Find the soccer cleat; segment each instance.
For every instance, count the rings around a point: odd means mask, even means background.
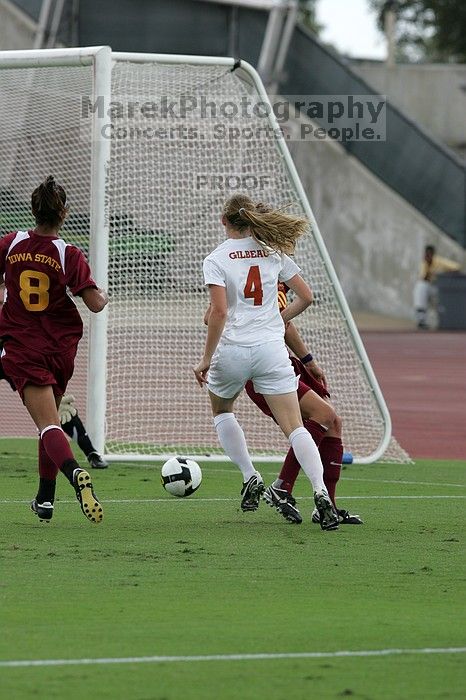
[[[319,522],[322,530],[334,530],[338,528],[339,520],[327,491],[323,489],[319,492],[314,492],[314,500],[319,516]]]
[[[258,508],[261,496],[264,491],[264,484],[261,475],[257,472],[245,483],[243,483],[241,494],[243,497],[241,503],[241,509],[243,512],[252,511],[256,511]]]
[[[48,501],[46,501],[41,504],[37,503],[37,499],[32,500],[30,505],[31,509],[38,517],[41,522],[49,522],[53,515],[53,511],[54,507],[52,503]]]
[[[108,464],[97,452],[93,451],[87,455],[87,459],[92,468],[99,469],[103,469],[108,468]]]
[[[359,515],[351,514],[345,510],[337,509],[337,512],[339,520],[339,524],[345,524],[356,525],[363,524],[363,522]],[[320,517],[318,512],[316,508],[315,508],[312,513],[311,519],[314,524],[320,524]]]
[[[320,524],[320,516],[318,511],[317,508],[314,508],[312,512],[311,519],[312,523],[316,524]]]
[[[296,501],[292,495],[286,490],[277,488],[271,485],[264,492],[262,497],[264,501],[274,508],[288,521],[292,523],[298,524],[302,523],[302,518],[300,513],[296,506]]]
[[[350,514],[347,510],[337,509],[337,512],[339,519],[340,524],[358,525],[363,524],[363,522],[359,515],[355,514]]]
[[[80,468],[74,470],[73,477],[73,483],[78,501],[79,501],[83,514],[92,522],[99,523],[103,520],[103,509],[96,496],[93,490],[91,478],[88,472]]]

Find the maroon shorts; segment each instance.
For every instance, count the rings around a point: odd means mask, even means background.
[[[299,377],[299,381],[297,391],[299,401],[308,391],[312,390],[322,398],[328,398],[330,395],[326,388],[308,372],[302,363],[297,358],[291,358],[295,374]],[[253,382],[249,380],[244,387],[249,397],[260,409],[266,416],[273,417],[269,407],[263,395],[254,390]]]
[[[28,384],[43,386],[51,385],[55,396],[60,396],[65,393],[67,385],[73,374],[76,349],[63,353],[48,355],[37,353],[12,339],[6,339],[3,344],[2,365],[4,373],[15,387],[23,400],[24,387]]]

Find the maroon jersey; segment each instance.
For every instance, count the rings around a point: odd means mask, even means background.
[[[6,235],[0,241],[0,275],[4,277],[5,285],[4,305],[0,317],[0,337],[13,339],[19,344],[42,354],[66,353],[76,349],[83,330],[81,317],[67,290],[76,295],[86,288],[97,286],[91,276],[89,266],[82,252],[74,246],[67,244],[57,236],[41,236],[32,231],[25,232],[20,231]]]

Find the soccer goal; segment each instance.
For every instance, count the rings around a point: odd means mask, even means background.
[[[98,283],[109,289],[111,301],[105,313],[91,317],[83,310],[86,329],[70,389],[97,448],[111,459],[145,459],[177,453],[202,458],[220,458],[206,394],[198,388],[191,369],[201,355],[205,336],[203,316],[209,299],[202,280],[202,259],[224,238],[220,218],[223,201],[234,191],[247,191],[253,198],[308,215],[313,232],[300,241],[295,257],[315,292],[315,303],[296,323],[328,379],[333,401],[344,422],[344,446],[361,464],[380,460],[405,461],[407,456],[391,438],[390,416],[292,160],[257,72],[248,64],[228,58],[116,53],[105,47],[82,49],[0,52],[0,225],[3,232],[33,226],[28,207],[31,190],[50,172],[67,188],[71,210],[62,237],[81,246],[89,256]],[[278,459],[288,447],[278,428],[243,395],[238,402],[238,415],[256,459]],[[31,423],[24,424],[18,400],[3,381],[0,396],[3,406],[12,405],[7,422],[1,425],[2,435],[33,434]]]

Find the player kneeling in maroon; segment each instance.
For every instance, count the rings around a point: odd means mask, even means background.
[[[68,292],[81,297],[91,312],[100,312],[108,302],[107,293],[97,287],[83,253],[75,246],[67,244],[57,235],[68,212],[65,190],[50,176],[32,192],[32,212],[36,222],[35,230],[11,232],[0,240],[0,273],[5,283],[5,298],[0,317],[0,338],[3,343],[1,360],[5,374],[14,385],[39,431],[39,489],[30,506],[42,521],[49,521],[53,514],[57,471],[62,471],[74,489],[84,515],[94,523],[101,522],[104,510],[95,495],[88,472],[80,468],[74,457],[61,426],[57,408],[73,373],[76,351],[83,329],[81,317]]]
[[[325,485],[338,515],[340,524],[363,524],[361,518],[337,507],[336,502],[336,487],[340,477],[343,452],[341,433],[342,422],[329,401],[330,394],[327,389],[325,376],[308,351],[296,327],[290,321],[285,332],[285,341],[289,349],[302,358],[290,357],[299,381],[297,392],[304,426],[312,436],[318,448],[323,466],[323,476]],[[278,477],[264,492],[263,498],[289,521],[298,524],[303,521],[291,492],[301,467],[290,447]],[[273,417],[263,396],[255,392],[251,382],[247,382],[245,389],[250,399],[268,416]],[[279,291],[279,305],[282,310],[286,305],[286,299]],[[319,515],[315,510],[312,515],[313,523],[319,523]]]

